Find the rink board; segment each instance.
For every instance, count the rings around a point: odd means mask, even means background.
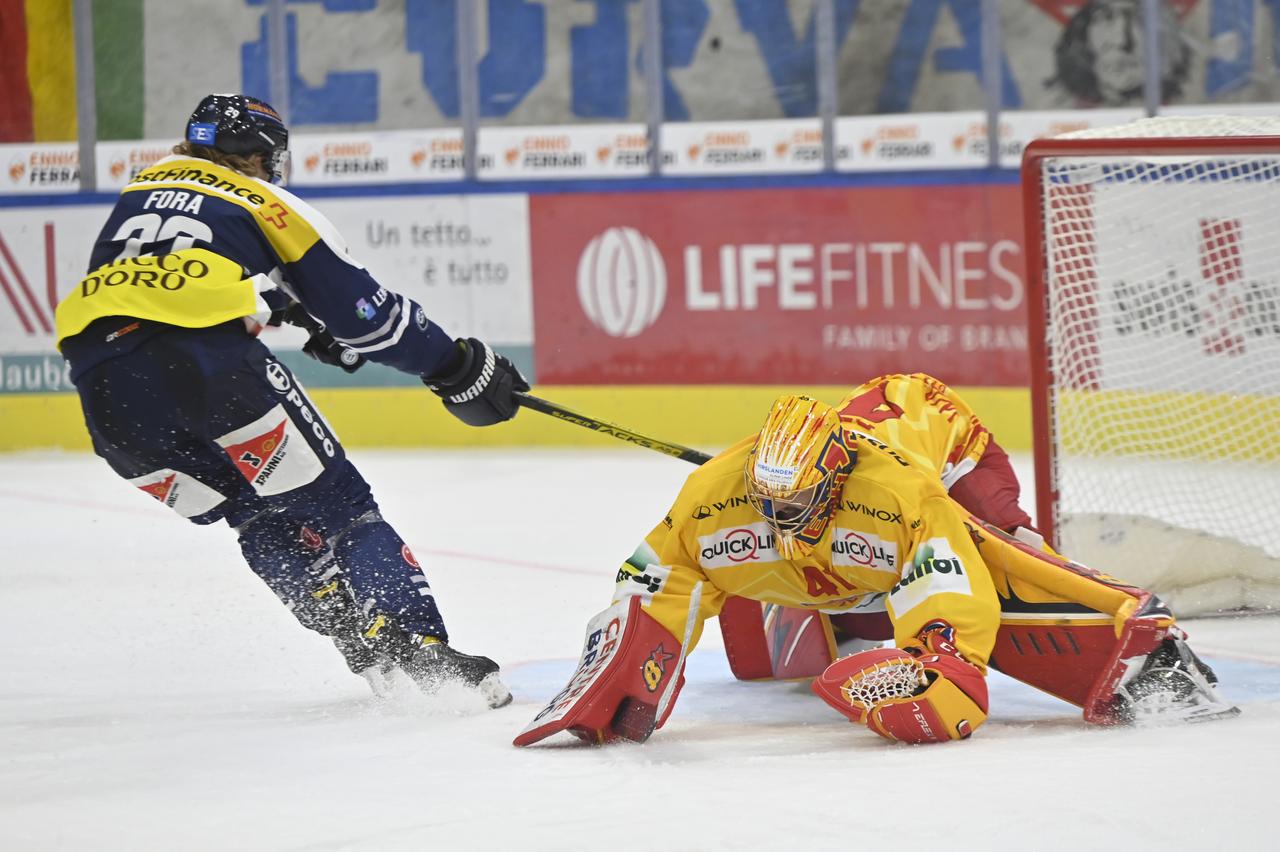
[[[528,410],[506,425],[483,429],[469,428],[449,415],[430,392],[416,387],[317,389],[310,392],[345,444],[356,447],[617,446],[620,441]],[[850,390],[844,386],[657,386],[595,387],[537,386],[538,395],[580,412],[661,439],[712,450],[727,445],[758,429],[769,404],[781,393],[803,391],[834,403]],[[54,448],[73,450],[90,449],[77,398],[74,394],[0,394],[0,451]],[[959,389],[1007,450],[1030,449],[1029,392],[1014,388],[963,388]]]

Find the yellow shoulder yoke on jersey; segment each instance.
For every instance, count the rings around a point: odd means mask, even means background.
[[[122,192],[127,194],[145,191],[193,191],[230,202],[244,209],[252,215],[256,224],[276,252],[285,263],[297,262],[321,237],[304,214],[295,208],[290,194],[282,194],[269,184],[207,160],[196,158],[179,158],[162,161],[138,173]]]

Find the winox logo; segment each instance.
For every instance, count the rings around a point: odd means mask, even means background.
[[[698,537],[700,562],[704,568],[721,568],[750,563],[779,561],[781,557],[776,549],[775,536],[764,521],[716,532],[712,534]]]

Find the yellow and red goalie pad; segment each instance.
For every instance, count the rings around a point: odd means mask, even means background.
[[[1114,722],[1109,709],[1125,667],[1123,661],[1150,653],[1166,638],[1176,623],[1172,614],[1154,594],[1100,572],[1033,547],[970,515],[969,528],[995,585],[1001,607],[1001,621],[989,664],[1005,674],[1083,708],[1085,721],[1101,724]]]

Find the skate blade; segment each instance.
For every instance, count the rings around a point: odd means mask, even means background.
[[[396,691],[394,673],[394,669],[380,665],[376,665],[363,670],[359,674],[368,684],[375,698],[382,700],[386,700],[392,697]]]
[[[506,706],[512,702],[513,696],[500,679],[498,672],[493,672],[482,679],[476,688],[484,698],[491,709],[496,709]]]
[[[1241,711],[1239,707],[1217,702],[1186,707],[1165,708],[1157,712],[1141,713],[1135,716],[1131,724],[1137,727],[1154,727],[1185,723],[1197,723],[1215,721],[1240,715]]]
[[[1241,715],[1241,711],[1238,706],[1226,705],[1211,705],[1193,710],[1184,720],[1191,723],[1213,721]]]

